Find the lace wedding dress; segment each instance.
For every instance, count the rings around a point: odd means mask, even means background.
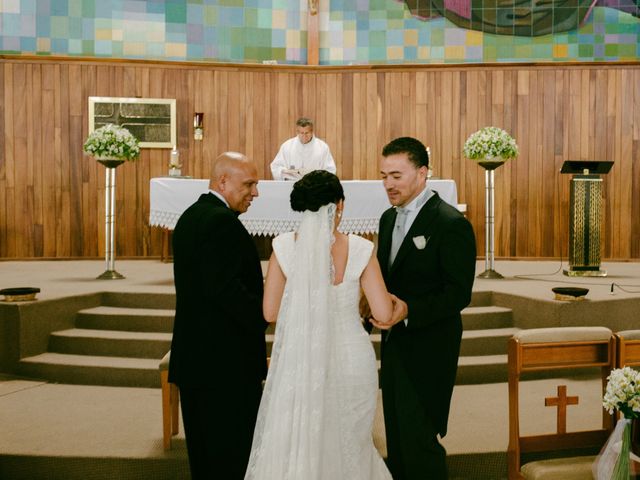
[[[273,249],[287,280],[277,323],[271,361],[258,416],[250,458],[245,480],[391,480],[391,476],[373,443],[372,432],[378,386],[377,363],[369,336],[362,326],[358,308],[360,293],[360,277],[372,254],[373,243],[354,235],[348,237],[348,258],[343,282],[334,286],[330,255],[331,237],[335,207],[321,207],[320,212],[305,212],[297,238],[293,232],[278,236],[273,242]]]

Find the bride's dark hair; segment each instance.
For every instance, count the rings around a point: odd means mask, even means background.
[[[309,173],[304,176],[294,184],[290,197],[291,208],[295,211],[303,211],[308,210],[316,212],[319,208],[330,203],[336,203],[340,200],[344,200],[344,194],[342,186],[338,177],[334,174],[324,170],[316,170]]]

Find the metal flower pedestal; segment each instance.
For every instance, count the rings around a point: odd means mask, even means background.
[[[501,274],[495,271],[494,266],[494,225],[495,221],[494,204],[494,170],[501,166],[505,162],[501,158],[494,161],[484,161],[477,163],[485,169],[485,270],[477,276],[478,278],[493,279],[499,279],[504,278]]]
[[[115,270],[115,217],[116,213],[115,204],[115,192],[116,168],[122,164],[125,160],[113,159],[98,159],[98,162],[106,167],[105,186],[105,253],[106,271],[97,277],[97,279],[121,279],[126,278],[121,274]]]

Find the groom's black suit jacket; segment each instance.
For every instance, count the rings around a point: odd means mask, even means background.
[[[265,323],[262,312],[263,278],[255,243],[234,212],[212,193],[203,195],[182,214],[173,233],[174,277],[176,292],[176,311],[168,380],[182,387],[221,387],[230,393],[238,382],[260,382],[266,375]]]
[[[442,200],[436,192],[421,209],[407,233],[390,269],[388,263],[396,212],[393,207],[385,211],[380,219],[378,257],[388,290],[408,304],[408,324],[400,322],[387,332],[383,332],[383,347],[382,355],[383,369],[387,352],[399,356],[423,407],[442,437],[446,434],[449,407],[455,379],[462,332],[461,311],[470,303],[475,271],[476,251],[475,237],[471,225],[459,211]],[[396,348],[385,348],[394,342]]]

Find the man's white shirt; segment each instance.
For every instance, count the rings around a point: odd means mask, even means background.
[[[272,175],[274,180],[283,180],[283,170],[289,169],[300,170],[302,174],[315,170],[326,170],[332,173],[336,174],[336,166],[328,145],[325,142],[314,136],[308,143],[303,144],[297,136],[286,141],[282,144],[278,153],[271,164]]]

